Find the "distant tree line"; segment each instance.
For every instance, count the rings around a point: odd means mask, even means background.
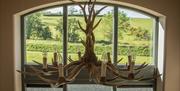
[[[131,18],[127,17],[126,13],[122,12],[119,12],[118,17],[118,38],[119,40],[123,40],[125,37],[130,36],[134,36],[135,38],[135,40],[147,40],[147,41],[151,39],[151,33],[150,33],[151,31],[147,29],[145,29],[141,27],[136,27],[131,25],[130,23],[130,19]],[[106,14],[103,18],[103,22],[105,24],[106,22],[106,26],[104,26],[106,30],[105,29],[105,34],[106,38],[110,41],[108,42],[112,42],[113,24],[112,26],[113,22],[113,14],[111,13]]]
[[[42,12],[38,12],[29,15],[25,17],[25,24],[26,38],[29,39],[41,39],[45,40],[49,39],[53,39],[52,34],[52,32],[47,24],[43,23],[41,18],[43,15],[43,13]],[[120,40],[122,40],[127,36],[134,36],[136,40],[150,40],[151,38],[150,30],[144,29],[140,27],[135,27],[130,24],[130,18],[123,12],[119,12],[118,21],[119,19],[118,26],[118,36]],[[103,22],[102,20],[101,24],[104,25],[106,26],[103,26],[104,31],[102,31],[105,36],[108,40],[108,41],[101,40],[96,42],[98,42],[108,44],[112,42],[113,24],[113,14],[110,12],[101,17],[103,18]],[[79,19],[77,18],[75,18],[71,17],[73,18],[68,18],[68,26],[67,24],[68,32],[68,41],[71,42],[79,42],[81,38],[80,37],[80,29],[77,23]],[[59,31],[61,36],[62,36],[63,26],[63,20],[61,19],[59,19],[57,25],[55,25],[55,30]],[[73,15],[76,14],[77,11],[73,8],[71,6],[69,13]],[[59,40],[62,38],[57,38],[54,40]],[[61,14],[60,12],[59,14]]]

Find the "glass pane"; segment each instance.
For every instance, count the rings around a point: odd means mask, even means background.
[[[81,51],[79,52],[84,53],[84,47],[81,43],[81,39],[84,39],[85,37],[84,33],[81,31],[77,22],[79,21],[82,25],[84,27],[85,25],[83,24],[85,24],[83,15],[81,9],[78,7],[80,6],[74,5],[70,6],[68,6],[68,26],[67,24],[68,32],[68,51],[67,49],[68,53],[68,57],[70,57],[74,60],[77,60],[78,58],[78,51]]]
[[[137,65],[145,62],[149,64],[154,64],[153,57],[153,36],[155,28],[154,26],[155,24],[155,19],[146,15],[142,14],[138,12],[122,8],[119,8],[118,15],[119,15],[118,18],[119,22],[118,23],[118,59],[123,58],[123,60],[120,64],[124,64],[128,61],[127,56],[129,55],[136,56],[134,57]]]
[[[63,89],[61,88],[26,88],[26,91],[63,91]]]
[[[117,91],[153,91],[153,88],[117,88]]]
[[[68,6],[68,56],[72,58],[73,60],[77,60],[78,58],[78,51],[80,51],[83,55],[84,51],[84,47],[81,42],[81,40],[85,40],[85,34],[81,31],[77,22],[79,21],[83,28],[85,28],[85,24],[84,19],[82,12],[82,10],[78,7],[80,6],[74,5],[70,5],[72,6]],[[106,7],[96,18],[94,26],[100,19],[102,19],[101,23],[99,25],[94,31],[95,36],[96,40],[95,48],[95,52],[99,59],[103,53],[106,52],[112,52],[112,40],[113,22],[113,8],[111,7]],[[98,10],[102,8],[104,6],[102,5],[96,5],[95,8],[95,10]]]
[[[114,14],[113,9],[113,7],[106,7],[105,9],[101,11],[101,14],[100,12],[96,19],[96,23],[97,22],[101,19],[102,19],[101,23],[99,25],[94,31],[95,36],[96,40],[95,49],[95,53],[97,54],[98,58],[101,58],[101,54],[102,55],[105,53],[110,52],[112,55],[112,43],[113,39],[112,41],[113,35],[113,12]],[[101,9],[101,8],[105,6],[103,5],[98,5],[94,8],[97,10]],[[101,61],[103,61],[102,59]]]
[[[24,22],[25,28],[24,26],[25,34],[25,47],[26,53],[25,51],[26,56],[27,64],[33,63],[32,60],[35,60],[42,63],[43,55],[44,52],[47,52],[47,62],[50,64],[53,57],[53,53],[54,53],[56,49],[59,53],[62,53],[62,28],[63,22],[62,18],[63,8],[61,7],[56,7],[58,8],[53,8],[37,12],[30,14],[24,17]]]
[[[113,88],[109,86],[98,85],[86,84],[88,85],[82,84],[78,84],[74,85],[75,84],[71,85],[68,85],[68,91],[113,91]]]

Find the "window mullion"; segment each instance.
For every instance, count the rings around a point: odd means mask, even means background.
[[[68,37],[67,32],[67,5],[64,5],[63,8],[63,64],[66,65],[67,63],[67,35]],[[63,91],[67,91],[67,85],[63,85]],[[67,75],[65,71],[64,73],[66,75]]]
[[[117,64],[117,57],[118,59],[117,54],[118,49],[117,51],[118,47],[118,6],[114,6],[114,12],[113,23],[114,21],[113,28],[113,61],[116,66]],[[115,86],[113,86],[113,91],[117,91],[117,87]]]
[[[118,6],[115,6],[114,9],[114,13],[113,22],[114,22],[113,26],[114,24],[113,29],[113,60],[114,64],[118,65],[117,64],[117,60],[118,56],[117,58],[118,43]]]
[[[66,61],[67,57],[67,6],[63,6],[63,64],[66,65],[67,63],[67,59]]]

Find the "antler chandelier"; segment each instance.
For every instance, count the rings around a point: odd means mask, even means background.
[[[34,66],[30,65],[32,72],[27,72],[17,71],[23,74],[28,75],[35,76],[39,78],[43,81],[48,83],[49,84],[53,87],[58,87],[65,84],[73,82],[80,73],[82,69],[87,69],[87,70],[89,74],[89,79],[93,81],[97,84],[99,84],[111,86],[122,86],[124,82],[131,81],[144,81],[156,79],[156,78],[160,76],[158,75],[155,68],[153,77],[145,78],[143,76],[137,77],[138,74],[142,72],[140,71],[149,65],[145,63],[145,62],[139,66],[135,68],[135,62],[130,54],[128,57],[128,62],[125,67],[124,69],[119,68],[114,64],[112,62],[110,57],[110,53],[106,53],[106,57],[102,60],[98,60],[98,59],[94,51],[95,39],[95,37],[94,32],[96,28],[100,23],[102,19],[98,20],[97,24],[96,22],[95,24],[95,20],[97,16],[101,11],[107,7],[108,6],[105,6],[100,9],[96,11],[95,8],[96,0],[92,1],[93,0],[90,0],[83,5],[75,1],[71,0],[74,3],[78,4],[81,9],[82,9],[85,22],[85,28],[83,28],[79,21],[77,22],[81,31],[85,34],[86,40],[84,41],[82,40],[81,42],[85,48],[85,51],[83,55],[81,55],[81,52],[78,52],[78,57],[79,59],[75,61],[73,59],[69,58],[67,59],[71,62],[70,63],[66,65],[61,64],[63,63],[58,63],[58,54],[56,51],[54,54],[54,58],[52,62],[52,65],[48,65],[47,62],[47,58],[45,55],[43,58],[43,63],[40,63],[36,61],[33,62],[43,67],[41,69],[37,68]],[[58,74],[58,79],[56,80],[51,79],[47,78],[47,76],[51,76],[57,74]],[[117,62],[119,63],[122,59],[121,59]]]

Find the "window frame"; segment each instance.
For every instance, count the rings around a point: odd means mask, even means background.
[[[155,19],[155,28],[153,36],[154,40],[153,38],[153,56],[154,66],[157,67],[158,55],[158,41],[159,27],[158,22],[159,24],[159,19],[158,17],[144,11],[132,8],[125,6],[124,6],[117,4],[110,4],[101,2],[97,2],[97,5],[106,5],[110,6],[114,8],[114,12],[113,19],[114,19],[113,24],[113,43],[112,52],[113,58],[112,58],[115,65],[117,65],[117,61],[118,51],[117,52],[118,46],[118,12],[119,7],[122,8],[120,7],[127,9],[134,11],[135,11],[144,15],[150,16],[151,17]],[[71,5],[78,5],[76,4],[70,3],[68,4],[64,4],[52,6],[40,9],[33,11],[32,11],[21,16],[21,70],[24,71],[26,70],[26,65],[27,67],[26,60],[26,49],[24,45],[26,44],[25,36],[24,25],[24,18],[25,16],[36,12],[39,11],[55,7],[62,7],[63,9],[63,43],[63,64],[67,64],[67,44],[68,46],[67,37],[68,28],[67,30],[68,8],[68,6]],[[25,89],[25,87],[48,87],[50,86],[43,84],[45,85],[39,84],[26,84],[24,78],[26,78],[26,76],[22,74],[21,73],[22,77],[22,87],[23,91],[27,91]],[[156,86],[157,82],[155,81],[153,85],[145,85],[133,86],[135,85],[129,86],[131,85],[122,87],[125,88],[131,87],[133,88],[140,87],[151,87],[155,90],[152,91],[156,91]],[[65,85],[60,88],[63,88],[63,91],[68,91],[67,89],[67,85]],[[113,87],[113,91],[116,91],[118,87]],[[80,3],[84,4],[84,2],[82,2]],[[88,82],[87,84],[89,84]],[[122,88],[121,86],[120,88]]]

